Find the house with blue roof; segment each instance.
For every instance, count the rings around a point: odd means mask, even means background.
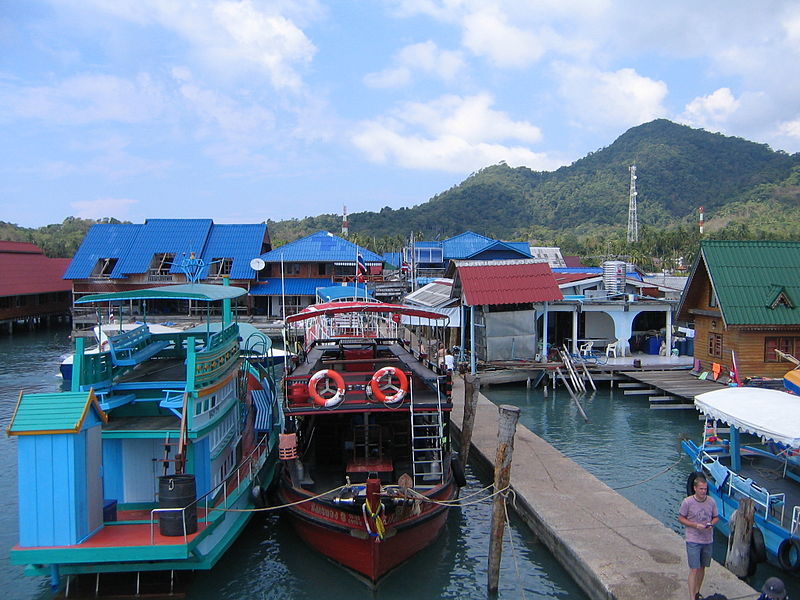
[[[169,284],[185,283],[190,280],[221,285],[223,277],[229,277],[230,284],[249,290],[258,275],[251,265],[253,260],[271,249],[266,224],[216,224],[210,219],[148,219],[142,224],[96,224],[91,227],[63,275],[64,279],[72,280],[73,301],[88,294],[124,291]],[[178,307],[152,306],[147,311],[165,312],[178,311]],[[116,309],[136,315],[142,308],[138,306],[130,305]]]
[[[404,249],[404,260],[413,266],[414,274],[418,284],[423,284],[444,276],[448,265],[451,260],[503,260],[531,258],[530,249],[527,242],[506,242],[493,239],[473,232],[468,231],[443,241],[417,241],[411,246]]]
[[[286,244],[261,255],[264,266],[259,272],[258,282],[249,289],[255,313],[278,318],[298,312],[304,307],[314,303],[318,296],[318,290],[337,284],[346,286],[358,281],[373,283],[383,281],[383,260],[382,256],[326,231],[319,231],[311,235]],[[359,255],[363,261],[366,272],[359,276],[358,261]]]

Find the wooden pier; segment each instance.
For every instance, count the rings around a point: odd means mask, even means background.
[[[629,380],[625,383],[619,383],[617,387],[624,390],[624,395],[647,395],[650,402],[650,407],[654,409],[694,409],[693,399],[698,394],[723,388],[723,384],[713,381],[699,379],[686,370],[673,370],[671,371],[623,371],[619,373]]]

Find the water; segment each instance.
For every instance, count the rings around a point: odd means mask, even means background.
[[[528,390],[524,385],[485,387],[481,391],[496,404],[511,404],[521,408],[520,422],[626,498],[675,531],[683,535],[683,528],[677,521],[678,508],[685,495],[687,477],[692,470],[692,464],[680,449],[680,439],[686,436],[698,441],[703,429],[698,412],[691,410],[652,410],[643,396],[625,396],[621,390],[603,387],[593,394],[588,394],[580,401],[590,421],[586,423],[568,393],[561,389],[545,398],[541,389]],[[762,563],[748,583],[760,590],[766,577],[779,576],[786,584],[788,593],[793,598],[800,598],[800,578]],[[715,536],[714,559],[724,564],[728,539],[717,532]]]
[[[188,589],[190,600],[247,599],[308,599],[324,597],[329,600],[386,600],[418,598],[486,599],[486,571],[491,504],[484,502],[452,510],[443,535],[433,544],[386,578],[375,594],[350,575],[310,550],[295,537],[291,529],[279,516],[270,513],[255,515],[247,528],[213,570],[194,575]],[[60,389],[61,381],[57,374],[61,356],[69,350],[69,329],[63,328],[0,336],[0,421],[7,426],[21,389],[30,392],[51,392]],[[507,533],[500,578],[500,598],[555,599],[586,600],[585,596],[543,545],[537,544],[529,531],[512,515],[509,543]],[[11,598],[23,600],[43,600],[51,598],[48,579],[23,577],[23,568],[9,564],[8,551],[18,541],[16,467],[16,441],[14,437],[0,436],[0,492],[8,503],[0,515],[0,550],[5,554],[0,563],[0,588]],[[468,485],[461,493],[465,497],[488,484],[467,469]]]

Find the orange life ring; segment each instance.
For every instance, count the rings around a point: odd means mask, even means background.
[[[336,407],[344,400],[345,390],[345,384],[342,375],[331,369],[323,369],[315,373],[310,379],[308,385],[308,391],[314,403],[321,407],[330,408]],[[325,386],[322,390],[318,390],[318,383],[324,380]],[[324,394],[329,394],[333,391],[332,395],[326,397]],[[331,388],[331,381],[336,386]]]
[[[390,404],[401,402],[408,391],[408,379],[405,373],[400,369],[388,366],[377,370],[373,375],[370,382],[370,387],[374,395],[380,400],[385,403]],[[381,381],[386,375],[390,376],[388,381],[382,386]],[[392,395],[387,394],[383,390],[393,390],[396,392]],[[393,380],[394,376],[398,379],[399,385],[394,385]]]

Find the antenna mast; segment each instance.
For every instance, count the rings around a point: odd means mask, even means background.
[[[628,216],[627,243],[638,242],[638,220],[637,213],[636,168],[635,164],[629,167],[630,175],[629,213]]]
[[[347,236],[349,235],[349,226],[347,216],[347,210],[346,205],[343,205],[342,222],[342,235]]]

